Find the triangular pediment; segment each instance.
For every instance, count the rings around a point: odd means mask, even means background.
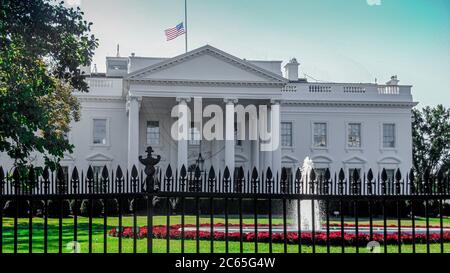
[[[238,58],[208,45],[189,52],[137,71],[130,74],[127,79],[131,81],[135,80],[160,81],[196,81],[225,82],[276,83],[282,84],[286,83],[286,79],[272,72],[256,66],[249,62]]]
[[[299,162],[300,161],[296,158],[292,156],[288,155],[284,155],[282,158],[282,163],[287,164],[298,164]]]
[[[380,158],[382,159],[378,160],[378,163],[383,164],[400,164],[401,162],[402,161],[398,158],[393,156],[387,156],[389,157]]]
[[[114,159],[102,153],[96,153],[91,155],[86,158],[87,161],[111,161]]]
[[[361,157],[357,156],[352,156],[354,157],[351,157],[343,161],[346,164],[364,164],[368,161],[367,160]]]

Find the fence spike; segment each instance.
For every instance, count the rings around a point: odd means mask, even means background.
[[[227,166],[224,171],[223,178],[227,180],[230,178],[230,172]]]
[[[296,171],[295,178],[298,182],[299,181],[301,180],[301,169],[299,168],[298,167]]]
[[[93,180],[94,178],[94,173],[92,167],[93,166],[89,166],[86,174],[86,178],[89,180]]]
[[[252,171],[252,177],[251,175],[252,180],[254,180],[258,179],[258,172],[255,166]]]
[[[273,177],[273,175],[270,167],[268,167],[266,174],[266,180],[268,180],[268,181],[272,179]]]
[[[341,181],[345,180],[345,173],[343,169],[341,168],[339,172],[339,180]]]
[[[325,172],[325,180],[328,181],[330,180],[331,176],[331,174],[329,168],[327,168]]]
[[[197,180],[198,179],[201,177],[201,172],[199,166],[197,165],[195,169],[194,176]]]
[[[102,168],[102,175],[101,173],[102,179],[106,179],[104,180],[108,179],[109,173],[109,172],[106,165]]]
[[[243,167],[241,166],[238,170],[238,179],[244,179],[245,177],[245,173]]]
[[[48,180],[49,178],[49,168],[50,167],[46,166],[43,171],[42,176],[42,177],[44,180]]]
[[[132,167],[131,174],[132,177],[138,177],[139,175],[137,168],[134,164]]]
[[[123,177],[123,172],[120,166],[118,166],[116,170],[116,178],[118,179],[122,179]]]
[[[400,181],[402,178],[401,172],[400,169],[397,169],[395,176],[396,181]]]
[[[77,167],[75,166],[72,172],[72,174],[71,179],[75,181],[77,181],[79,179],[79,175]]]
[[[367,178],[368,182],[372,182],[373,178],[374,178],[372,169],[369,169],[368,173],[367,174]]]
[[[183,164],[180,171],[180,177],[185,178],[187,175],[187,171],[185,165]]]
[[[210,179],[214,179],[216,175],[215,176],[215,171],[213,166],[212,165],[209,171],[208,178]]]
[[[388,180],[387,173],[386,169],[384,167],[382,170],[381,176],[381,180],[384,182],[386,182]]]
[[[172,169],[170,164],[169,164],[166,170],[165,176],[167,177],[165,178],[171,178],[173,175]]]
[[[311,181],[315,181],[316,179],[316,174],[314,170],[315,169],[311,169],[310,175],[310,179]]]

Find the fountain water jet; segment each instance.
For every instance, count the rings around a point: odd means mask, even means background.
[[[298,207],[298,202],[294,201],[290,207],[290,211],[289,214],[293,220],[297,229],[300,225],[302,231],[310,231],[314,228],[315,232],[321,230],[321,214],[319,205],[319,201],[305,200],[300,200],[300,224],[299,222]],[[301,168],[301,189],[303,189],[302,193],[311,193],[310,184],[310,176],[311,172],[314,168],[313,161],[308,157],[306,157]],[[314,207],[314,215],[313,212],[313,205]]]

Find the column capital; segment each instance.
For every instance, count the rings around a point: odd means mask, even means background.
[[[281,104],[282,100],[280,99],[271,99],[270,101],[271,105],[277,105]]]
[[[227,104],[236,104],[238,101],[238,99],[234,98],[224,98],[224,102]]]
[[[176,101],[180,103],[187,103],[191,101],[191,97],[183,97],[179,96],[181,97],[176,97]]]
[[[139,96],[128,94],[126,98],[127,99],[126,103],[126,107],[127,113],[129,110],[131,105],[131,101],[132,102],[134,101],[138,103],[138,108],[140,109],[142,104],[142,100],[143,100],[142,96]]]

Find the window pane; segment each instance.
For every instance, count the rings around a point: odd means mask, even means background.
[[[289,147],[293,146],[292,145],[292,123],[290,122],[282,122],[281,125],[281,142],[282,146]]]
[[[160,130],[159,121],[148,121],[147,124],[147,144],[150,145],[159,145],[160,143]]]
[[[395,146],[395,124],[383,124],[383,147],[388,148],[394,148]]]
[[[361,124],[357,123],[350,123],[348,127],[348,147],[361,147]]]
[[[314,123],[314,146],[317,147],[326,147],[327,145],[327,124],[325,123]]]
[[[93,144],[101,144],[106,145],[106,119],[94,119],[93,124],[94,128],[93,129]]]

